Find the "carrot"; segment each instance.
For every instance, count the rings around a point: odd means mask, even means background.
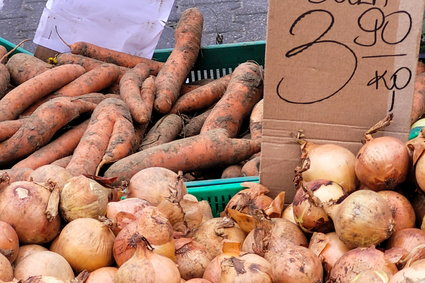
[[[425,72],[425,65],[422,61],[418,61],[417,63],[417,67],[416,74],[420,74]]]
[[[425,114],[425,91],[419,91],[415,90],[413,95],[412,110],[411,109],[410,123],[413,124]]]
[[[212,109],[208,109],[208,110],[190,119],[189,121],[183,128],[180,135],[183,137],[188,137],[193,136],[199,134],[203,125],[205,121],[209,115],[211,113]]]
[[[141,99],[144,103],[141,106],[139,110],[140,112],[139,116],[142,117],[141,122],[145,121],[147,124],[150,120],[152,115],[153,106],[155,98],[155,78],[152,76],[148,76],[142,84],[141,91]]]
[[[140,63],[144,63],[148,65],[152,72],[151,75],[156,75],[161,68],[163,63],[145,58],[101,47],[90,43],[84,42],[76,42],[68,46],[71,48],[71,53],[81,55],[99,60],[104,62],[111,63],[121,66],[131,68],[135,66]]]
[[[133,152],[137,152],[139,149],[144,138],[144,137],[148,124],[142,124],[134,123],[135,133],[135,135],[132,143],[133,147]]]
[[[227,75],[223,77],[213,81],[196,89],[181,96],[176,102],[169,113],[185,113],[203,109],[209,107],[218,101],[222,96],[226,90],[228,84],[230,80],[231,75]]]
[[[80,140],[88,124],[88,120],[81,123],[75,127],[69,130],[56,139],[44,146],[39,149],[24,159],[14,165],[12,168],[27,168],[36,169],[41,166],[49,164],[61,158],[65,157],[69,155],[73,152]]]
[[[175,36],[176,44],[170,55],[164,65],[159,72],[156,79],[156,97],[154,105],[155,109],[161,113],[168,113],[180,94],[181,87],[186,78],[196,61],[200,48],[203,25],[203,17],[201,12],[196,8],[190,8],[183,12],[175,30]]]
[[[4,96],[9,86],[10,80],[10,74],[6,66],[0,63],[0,98]]]
[[[244,164],[241,170],[241,172],[243,175],[244,176],[259,176],[260,164],[261,158],[259,154],[257,154],[249,160]]]
[[[221,177],[222,179],[226,178],[230,178],[241,177],[243,176],[241,171],[242,167],[241,165],[237,164],[235,165],[231,165],[225,168],[222,173]]]
[[[23,53],[17,53],[11,57],[8,61],[6,65],[10,73],[11,77],[11,82],[15,85],[19,85],[40,74],[54,67],[54,66],[47,63],[31,55]]]
[[[7,54],[7,50],[4,46],[0,45],[0,58],[2,58],[6,55],[4,54]],[[0,61],[0,63],[4,64],[6,60],[2,60],[4,61]]]
[[[175,140],[181,131],[183,126],[183,122],[180,116],[173,114],[168,115],[164,116],[150,129],[142,143],[140,150],[145,150],[149,148]]]
[[[121,100],[113,98],[108,98],[99,103],[91,116],[89,124],[79,143],[74,151],[72,159],[66,168],[74,175],[79,175],[83,174],[94,175],[98,166],[108,149],[116,121],[122,117],[126,118],[127,120],[131,121],[131,116],[125,103]],[[123,150],[119,149],[121,153]]]
[[[262,136],[262,130],[263,110],[263,99],[262,99],[255,105],[251,113],[250,118],[250,123],[249,125],[251,138],[254,139],[261,138]]]
[[[193,84],[183,84],[180,90],[180,96],[181,96],[198,88],[202,86],[203,85]]]
[[[61,98],[57,98],[47,102],[41,106],[27,119],[24,122],[18,131],[10,138],[0,143],[0,165],[4,165],[23,157],[33,152],[42,146],[48,143],[55,133],[66,124],[83,113],[94,110],[96,104],[80,99],[63,97]]]
[[[148,122],[150,117],[146,117],[140,110],[144,108],[144,102],[141,96],[141,87],[143,82],[149,75],[149,66],[143,63],[138,63],[134,68],[129,70],[124,74],[119,83],[120,87],[120,94],[122,98],[126,103],[134,120],[140,124],[144,124]]]
[[[105,173],[105,177],[118,177],[117,182],[124,181],[128,181],[135,174],[144,168],[153,167],[163,167],[175,171],[192,171],[205,169],[234,164],[246,159],[253,154],[260,151],[260,142],[256,140],[245,140],[228,138],[226,131],[222,129],[217,129],[192,137],[177,140],[141,151],[128,156],[112,164]]]
[[[9,120],[0,122],[0,142],[5,140],[9,138],[15,134],[19,129],[22,125],[23,121],[23,119],[18,119],[20,120]]]
[[[200,132],[203,133],[213,129],[220,128],[226,129],[228,131],[229,137],[235,137],[238,133],[244,118],[251,113],[251,111],[254,106],[262,97],[262,77],[260,68],[257,64],[250,62],[245,62],[236,67],[232,75],[226,91],[222,98],[215,105],[211,113],[206,120]]]
[[[71,155],[64,157],[57,160],[51,163],[51,164],[56,165],[61,167],[66,168],[66,167],[69,163],[72,158],[72,155]]]
[[[4,96],[0,101],[0,121],[16,119],[26,108],[36,101],[56,90],[83,74],[85,72],[84,68],[78,65],[72,65],[70,64],[57,67],[44,72],[16,87]]]

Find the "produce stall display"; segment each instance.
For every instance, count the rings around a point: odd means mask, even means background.
[[[392,115],[371,122],[360,150],[355,154],[342,146],[329,143],[315,144],[301,130],[292,142],[300,144],[299,166],[294,169],[295,199],[285,198],[285,191],[274,195],[258,179],[261,157],[263,102],[264,43],[201,48],[202,14],[194,7],[183,13],[176,29],[176,48],[158,53],[150,60],[80,42],[70,44],[72,54],[59,54],[46,63],[24,52],[2,55],[0,95],[0,282],[186,282],[190,283],[243,282],[419,282],[425,278],[425,205],[424,150],[425,130],[406,143],[396,138],[374,135],[392,123]],[[425,114],[423,71],[418,68],[411,121],[412,125]],[[235,55],[225,60],[216,54]]]

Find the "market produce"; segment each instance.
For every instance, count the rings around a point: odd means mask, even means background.
[[[24,258],[34,253],[42,251],[48,251],[48,249],[40,245],[34,244],[29,244],[27,245],[22,245],[19,247],[19,251],[15,260],[14,263],[15,266],[19,264]]]
[[[390,280],[389,283],[395,283],[416,282],[422,282],[425,277],[425,260],[420,260],[416,262],[411,266],[398,271]]]
[[[103,267],[91,272],[85,283],[100,283],[98,282],[107,283],[114,283],[114,279],[116,274],[118,270],[118,268],[114,267]]]
[[[211,113],[212,109],[208,109],[200,114],[193,117],[184,125],[180,135],[183,137],[189,137],[194,136],[199,134],[203,125],[205,121],[209,115]]]
[[[314,232],[310,240],[309,247],[310,251],[311,250],[322,260],[325,270],[329,274],[335,264],[339,259],[343,255],[349,250],[345,244],[339,239],[338,235],[334,232],[328,233],[326,234],[318,232]]]
[[[0,221],[0,253],[4,255],[11,263],[13,263],[17,257],[19,252],[19,240],[18,236],[16,232],[12,226],[6,222],[2,221]]]
[[[52,59],[54,60],[56,65],[73,64],[77,64],[82,66],[87,72],[92,70],[106,63],[104,62],[99,60],[84,56],[70,53],[62,53],[57,55]],[[128,68],[120,66],[118,66],[120,73],[119,77],[120,79],[127,70],[128,72]]]
[[[17,53],[9,58],[6,65],[10,73],[11,78],[11,82],[15,85],[19,85],[32,78],[54,67],[54,66],[43,61],[34,56],[28,54],[22,53]]]
[[[249,125],[251,137],[251,139],[261,138],[262,136],[262,129],[263,115],[264,101],[262,98],[254,107],[252,110],[250,117],[250,121]]]
[[[10,78],[10,74],[7,68],[4,64],[0,63],[0,97],[3,97],[7,90],[9,86]]]
[[[181,239],[176,239],[175,244],[176,263],[180,273],[181,278],[188,280],[194,278],[201,278],[203,275],[207,266],[213,258],[210,255],[204,246],[196,241],[190,238],[179,238]]]
[[[5,281],[11,281],[14,277],[14,272],[11,264],[7,258],[2,254],[0,252],[0,280]]]
[[[11,137],[15,133],[16,133],[18,129],[22,126],[24,120],[22,119],[18,119],[20,120],[9,120],[0,122],[0,142],[5,140]]]
[[[180,89],[187,76],[196,62],[201,45],[201,39],[203,28],[203,16],[200,10],[196,8],[189,8],[184,11],[181,16],[175,29],[175,46],[167,60],[159,71],[155,81],[155,86],[156,92],[154,104],[155,110],[160,113],[168,113],[177,99],[180,95]]]
[[[261,157],[259,153],[258,154],[254,154],[243,166],[241,169],[241,175],[244,176],[259,176],[260,168]]]
[[[164,116],[156,123],[152,127],[147,133],[144,138],[140,147],[141,152],[142,151],[152,147],[170,142],[176,139],[180,133],[182,129],[183,125],[183,121],[181,117],[175,114],[168,114]]]
[[[416,218],[414,209],[407,198],[401,194],[397,192],[384,190],[385,191],[379,191],[378,193],[385,198],[391,210],[394,221],[394,233],[398,231],[402,230],[406,228],[413,228],[415,225]]]
[[[241,165],[237,164],[235,165],[231,165],[225,168],[222,173],[221,177],[222,179],[229,178],[241,177],[243,176],[241,171],[242,167]]]

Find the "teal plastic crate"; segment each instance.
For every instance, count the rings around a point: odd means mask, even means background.
[[[7,50],[8,52],[17,46],[13,43],[5,39],[0,37],[0,45],[4,46]],[[28,51],[21,47],[19,47],[10,55],[13,55],[17,53],[24,53],[28,54],[33,55],[32,53]]]

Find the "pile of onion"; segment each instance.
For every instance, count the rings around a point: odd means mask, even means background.
[[[19,239],[17,234],[11,225],[3,221],[0,221],[0,253],[6,256],[11,263],[13,263],[17,257],[18,256],[19,248]]]
[[[175,240],[176,251],[175,252],[176,258],[176,262],[182,279],[188,280],[194,278],[200,278],[203,276],[205,269],[208,264],[212,259],[209,254],[205,247],[201,245],[192,239],[188,238],[182,238]]]
[[[205,200],[199,201],[197,199],[194,195],[187,194],[180,200],[179,204],[182,209],[184,216],[184,228],[186,231],[184,234],[188,237],[192,236],[192,235],[199,227],[203,223],[208,220],[213,218],[211,207],[208,201]]]
[[[384,197],[388,204],[391,210],[394,221],[394,232],[402,230],[406,228],[412,228],[415,226],[416,218],[415,212],[412,205],[406,197],[399,193],[394,191],[382,190],[377,193]]]
[[[23,260],[26,257],[34,253],[42,251],[48,251],[48,249],[40,245],[32,244],[28,244],[30,245],[24,245],[19,247],[19,251],[17,257],[14,262],[15,266],[19,264],[19,262]]]
[[[7,258],[2,254],[0,252],[0,281],[9,281],[13,280],[14,276],[14,272],[11,264]]]
[[[228,282],[268,282],[272,283],[272,268],[270,263],[265,259],[259,255],[247,253],[241,253],[240,248],[240,243],[234,242],[225,242],[223,245],[223,252],[212,260],[208,265],[205,270],[203,277],[213,283]]]
[[[129,243],[135,251],[131,258],[127,260],[124,264],[119,267],[115,277],[115,283],[133,283],[140,282],[141,278],[143,278],[145,282],[166,283],[181,283],[180,275],[176,265],[173,261],[168,258],[152,252],[152,248],[147,240],[136,233],[130,239]]]
[[[424,258],[423,254],[425,249],[425,231],[415,228],[407,228],[396,232],[391,236],[387,242],[387,250],[395,249],[399,254],[400,260],[399,264],[402,265],[408,263],[409,265],[412,260],[417,260],[419,256],[419,258]]]
[[[50,247],[51,251],[55,252],[63,256],[69,263],[76,272],[80,272],[84,270],[92,271],[102,267],[109,266],[113,263],[112,249],[115,238],[115,236],[106,224],[97,220],[90,218],[79,218],[72,221],[63,228],[59,236],[55,239]]]
[[[55,184],[58,188],[62,189],[66,182],[74,176],[69,172],[69,171],[62,167],[52,164],[48,164],[50,165],[45,165],[40,167],[36,169],[31,173],[29,177],[33,182],[40,183],[51,183]]]
[[[366,271],[374,271],[385,272],[390,279],[398,270],[395,264],[387,259],[384,253],[378,250],[373,246],[366,248],[358,248],[348,251],[336,262],[330,274],[329,280],[330,282],[351,283],[356,277],[359,274]]]
[[[72,221],[78,218],[97,218],[100,216],[105,216],[108,202],[111,195],[111,190],[101,185],[95,181],[82,175],[71,178],[67,181],[60,193],[60,210],[63,218],[68,222]]]
[[[90,274],[85,283],[114,283],[114,279],[116,274],[118,270],[116,267],[102,267],[90,273]]]
[[[396,283],[417,282],[423,282],[423,281],[425,277],[425,259],[424,259],[417,261],[410,266],[403,269],[399,271],[390,279],[389,283]]]
[[[60,226],[60,217],[54,213],[49,213],[48,205],[51,197],[51,188],[37,184],[33,182],[23,181],[12,183],[7,187],[0,191],[0,220],[8,223],[13,226],[18,236],[21,243],[45,243],[49,242],[55,238],[59,232]],[[49,207],[57,211],[58,204],[56,203]]]
[[[27,256],[18,263],[15,268],[15,275],[16,279],[20,280],[24,280],[32,276],[39,276],[39,275],[55,277],[56,278],[65,281],[69,281],[74,279],[74,273],[70,265],[65,258],[58,254],[54,252],[50,251],[40,251]]]
[[[297,224],[294,216],[293,209],[293,204],[291,203],[285,208],[282,214],[282,218],[287,220],[295,224]]]
[[[325,269],[329,273],[335,264],[339,259],[343,255],[349,250],[343,242],[339,238],[335,232],[332,232],[327,234],[319,233],[313,233],[309,243],[309,249],[313,251],[322,261]]]
[[[146,238],[149,242],[155,253],[168,257],[173,260],[175,260],[175,244],[173,238],[173,229],[168,219],[160,212],[158,208],[151,206],[149,206],[141,210],[141,212],[137,219],[124,227],[118,234],[113,245],[113,255],[118,266],[120,266],[130,258],[131,258],[137,248],[129,244],[130,238],[136,233]]]
[[[308,158],[310,161],[310,168],[302,173],[302,177],[304,181],[308,182],[320,179],[329,180],[338,184],[348,193],[354,191],[357,186],[357,178],[355,174],[354,167],[355,161],[356,159],[354,154],[344,147],[333,144],[323,144],[319,145],[306,141],[302,140],[300,141],[302,152],[302,159]]]
[[[410,162],[410,156],[407,148],[405,144],[397,138],[388,136],[373,138],[371,135],[384,127],[388,126],[392,118],[391,114],[367,131],[364,138],[365,142],[357,154],[355,164],[355,171],[358,178],[362,185],[366,186],[368,189],[377,191],[382,190],[391,190],[401,183],[405,181],[409,170]]]
[[[352,193],[339,205],[333,218],[335,231],[344,244],[350,249],[358,247],[369,247],[380,243],[388,238],[392,235],[394,227],[394,222],[390,208],[384,197],[376,192],[369,190],[359,190]]]

